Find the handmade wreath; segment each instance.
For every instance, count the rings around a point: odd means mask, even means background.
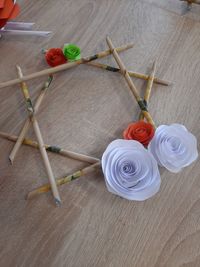
[[[50,184],[46,184],[32,191],[28,194],[28,198],[38,194],[52,190],[56,204],[60,204],[61,201],[57,186],[67,183],[91,172],[97,168],[101,167],[105,178],[106,186],[109,192],[129,200],[143,201],[153,196],[159,191],[161,180],[158,166],[163,167],[172,172],[177,173],[196,160],[198,156],[197,145],[197,141],[194,135],[187,130],[185,126],[176,123],[169,125],[161,125],[156,127],[154,122],[148,110],[148,104],[153,84],[155,82],[165,85],[170,84],[155,77],[156,62],[154,62],[151,74],[147,75],[128,71],[121,60],[118,53],[132,47],[131,45],[115,48],[110,39],[107,37],[108,50],[102,52],[86,58],[81,58],[81,52],[80,48],[73,44],[65,44],[63,48],[52,48],[48,50],[44,50],[46,61],[52,68],[25,76],[22,73],[21,68],[17,65],[18,79],[6,82],[0,84],[0,88],[19,83],[26,101],[26,105],[29,115],[18,137],[6,133],[0,132],[0,136],[12,141],[16,142],[9,158],[12,163],[22,143],[40,149],[49,180]],[[53,74],[59,71],[64,70],[80,64],[87,64],[110,71],[119,72],[123,75],[136,100],[141,111],[138,121],[129,124],[122,134],[124,139],[118,139],[111,142],[106,149],[102,156],[101,160],[90,156],[65,150],[55,146],[45,145],[39,127],[36,116],[43,99],[53,79]],[[46,151],[48,151],[90,163],[91,165],[70,175],[59,179],[55,179],[51,167]],[[42,87],[40,94],[34,107],[31,101],[28,88],[25,82],[27,80],[45,75],[49,75],[47,80]],[[141,98],[130,76],[141,78],[147,80],[147,84],[144,99]],[[94,60],[108,55],[112,54],[119,68],[92,62]],[[27,131],[32,123],[38,142],[25,138]]]

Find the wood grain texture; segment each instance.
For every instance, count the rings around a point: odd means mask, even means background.
[[[47,178],[38,151],[27,147],[22,147],[17,156],[14,166],[9,166],[8,157],[13,144],[0,138],[0,266],[7,267],[63,266],[72,267],[196,267],[200,265],[200,166],[198,161],[177,175],[161,169],[162,183],[160,192],[150,200],[141,203],[126,201],[107,192],[101,172],[89,175],[60,188],[63,204],[61,208],[55,208],[49,193],[27,202],[24,197],[28,191],[46,182]],[[183,123],[200,139],[199,127],[200,123],[199,108],[200,92],[199,88],[200,80],[199,71],[200,31],[198,7],[194,7],[187,16],[180,16],[182,3],[178,1],[166,0],[100,0],[61,0],[57,1],[49,0],[26,1],[21,0],[21,15],[18,20],[36,21],[35,29],[52,30],[54,35],[46,39],[31,37],[6,37],[0,40],[0,53],[1,63],[0,80],[5,81],[11,78],[16,78],[15,65],[20,64],[24,70],[24,74],[42,70],[46,65],[40,52],[41,48],[58,47],[67,42],[77,43],[83,49],[83,55],[92,54],[107,48],[105,38],[109,34],[116,45],[135,42],[134,48],[125,52],[121,56],[128,69],[148,73],[154,60],[158,60],[156,76],[174,81],[173,89],[154,85],[149,107],[156,124],[167,124],[175,122]],[[109,142],[122,136],[122,132],[128,123],[138,118],[139,110],[123,78],[117,73],[113,73],[83,65],[56,75],[38,115],[45,143],[58,145],[67,149],[100,157]],[[0,89],[0,130],[18,134],[27,115],[22,94],[17,86]],[[54,172],[57,177],[68,174],[87,165],[76,161],[49,154]],[[28,82],[32,99],[36,99],[40,85],[45,79],[40,79]],[[142,95],[146,86],[145,81],[134,80]],[[100,62],[114,65],[113,57],[108,57]],[[35,139],[31,129],[28,136]]]

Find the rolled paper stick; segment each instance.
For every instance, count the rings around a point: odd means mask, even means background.
[[[92,66],[103,69],[108,71],[115,72],[120,72],[121,74],[121,70],[119,68],[113,67],[109,65],[103,64],[98,62],[90,61],[92,62],[88,62],[85,64]],[[130,71],[128,71],[129,75],[133,77],[145,80],[148,80],[150,76],[141,73]],[[166,86],[169,86],[173,83],[165,80],[159,79],[161,78],[154,77],[154,78],[153,82],[159,84]],[[42,53],[44,53],[44,54],[49,50],[42,49]]]
[[[23,81],[27,81],[36,78],[52,74],[69,69],[78,65],[95,60],[95,59],[102,58],[107,56],[112,53],[111,52],[109,48],[109,50],[106,50],[92,56],[89,56],[85,58],[81,58],[81,59],[76,61],[64,64],[51,68],[46,69],[29,75],[23,76],[23,78],[19,79],[20,78],[12,80],[6,82],[0,83],[0,88],[4,88],[5,87],[14,85],[22,82]],[[124,51],[133,47],[133,44],[128,44],[121,47],[116,48],[117,51],[120,52]]]
[[[95,67],[104,69],[108,71],[115,72],[120,72],[121,74],[121,70],[118,68],[107,65],[97,62],[89,62],[85,64],[93,66]],[[141,73],[130,71],[128,71],[129,75],[133,77],[145,80],[148,80],[150,76],[148,75],[143,74]],[[157,84],[160,84],[166,86],[172,85],[172,83],[168,81],[166,81],[156,77],[155,76],[153,82]]]
[[[29,92],[25,83],[23,81],[21,84],[21,88],[26,102],[26,106],[28,111],[32,113],[33,113],[34,110],[32,102],[30,98]],[[20,76],[21,71],[20,67],[17,65],[16,64],[17,71]]]
[[[0,33],[3,35],[21,35],[36,36],[40,36],[45,37],[52,33],[53,32],[47,31],[37,31],[29,30],[31,31],[27,30],[18,30],[12,29],[14,30],[10,29],[0,29]]]
[[[35,23],[18,22],[9,22],[11,21],[7,22],[5,26],[4,25],[4,29],[13,29],[11,30],[15,29],[19,29],[28,30],[32,29],[32,28]]]
[[[93,164],[78,171],[77,171],[70,175],[66,176],[62,178],[56,179],[56,184],[59,186],[64,184],[69,183],[69,182],[81,177],[82,176],[86,175],[92,172],[98,168],[101,167],[101,162],[100,162]],[[29,199],[39,194],[44,193],[50,191],[50,184],[46,184],[28,193],[27,198],[28,199]]]
[[[14,162],[14,160],[19,149],[22,143],[23,143],[24,137],[28,131],[29,128],[31,123],[29,117],[25,122],[25,123],[15,144],[13,147],[11,152],[9,156],[10,163],[13,164]]]
[[[53,146],[45,144],[44,145],[45,149],[50,152],[58,154],[62,156],[70,158],[84,162],[91,163],[91,164],[101,161],[97,158],[86,155],[78,153],[63,149],[57,146]],[[0,137],[1,137],[10,141],[15,142],[18,140],[18,136],[14,135],[11,135],[7,133],[3,132],[0,131]],[[29,139],[25,138],[24,140],[23,138],[23,144],[35,148],[39,149],[39,145],[36,141]]]
[[[61,203],[61,199],[58,190],[53,173],[48,157],[46,150],[44,146],[44,142],[42,136],[37,119],[36,118],[34,112],[32,113],[30,113],[30,119],[33,125],[33,128],[38,141],[40,151],[43,161],[48,177],[50,183],[50,187],[52,191],[56,205],[58,205],[58,207]],[[23,76],[22,72],[20,67],[18,65],[18,74],[19,78],[22,78]],[[28,91],[28,87],[26,85],[26,87]],[[22,84],[21,85],[22,87]]]
[[[33,117],[32,115],[31,120],[33,124],[33,128],[36,135],[38,141],[39,147],[44,164],[48,177],[50,184],[50,188],[52,191],[56,205],[60,206],[61,204],[61,199],[58,190],[54,175],[50,164],[46,150],[44,146],[44,142],[42,137],[38,123],[34,115]]]
[[[147,83],[147,87],[146,88],[144,97],[144,101],[146,105],[147,107],[148,105],[148,104],[150,97],[153,84],[153,81],[155,76],[156,64],[156,60],[153,64],[153,67]],[[140,112],[139,120],[143,120],[144,118],[144,114],[143,116],[142,112]]]
[[[111,41],[109,37],[107,37],[106,40],[109,47],[112,52],[113,56],[115,59],[115,60],[122,72],[123,77],[124,76],[127,83],[137,102],[143,114],[147,121],[155,127],[155,124],[143,100],[140,96],[136,88],[127,71],[116,50]]]
[[[44,97],[53,79],[53,76],[51,75],[49,75],[47,80],[42,87],[41,90],[40,94],[36,101],[34,109],[34,113],[36,114],[37,113],[39,109],[41,104],[42,104]]]
[[[31,123],[29,117],[26,120],[24,125],[13,148],[9,156],[9,159],[11,163],[12,165],[13,163],[17,153],[18,152],[21,145],[22,144],[25,137],[30,127]],[[41,89],[41,92],[38,98],[37,99],[34,109],[35,114],[37,114],[39,108],[50,85],[53,79],[53,77],[54,76],[50,75],[47,80],[44,84]]]

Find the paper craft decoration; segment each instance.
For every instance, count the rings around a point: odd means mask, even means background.
[[[123,135],[124,139],[131,140],[136,140],[138,141],[145,146],[147,146],[153,137],[154,135],[155,130],[153,126],[151,124],[141,120],[137,122],[129,124],[127,128],[124,130]]]
[[[49,66],[54,67],[67,63],[68,61],[70,62],[78,60],[81,58],[81,51],[79,47],[73,44],[65,44],[63,48],[64,49],[58,48],[52,48],[48,50],[44,50],[42,51],[45,55],[46,60]]]
[[[30,98],[29,89],[25,82],[21,82],[20,86],[26,102],[27,110],[29,114],[29,118],[33,126],[33,129],[37,139],[39,148],[41,155],[48,177],[52,190],[52,191],[56,205],[60,206],[61,202],[60,196],[58,190],[55,180],[54,176],[49,160],[44,144],[43,137],[40,130],[40,126],[39,126],[35,111]],[[22,79],[23,75],[21,68],[17,64],[16,68],[17,68],[18,77]]]
[[[103,154],[102,159],[102,168],[104,175],[107,188],[109,192],[113,193],[122,197],[126,199],[133,200],[142,201],[147,199],[151,197],[156,194],[159,190],[161,182],[160,176],[156,160],[154,158],[150,152],[144,148],[144,146],[138,142],[133,140],[122,140],[118,139],[110,143]]]
[[[180,124],[173,124],[169,126],[165,125],[159,126],[156,130],[156,135],[154,130],[151,129],[150,125],[148,125],[143,121],[144,117],[143,117],[142,112],[139,117],[140,121],[130,124],[127,128],[123,133],[125,139],[133,140],[137,140],[145,146],[149,144],[148,148],[155,158],[159,165],[165,167],[169,170],[173,172],[179,172],[182,168],[187,166],[197,159],[198,155],[197,146],[197,142],[196,137],[189,132],[186,127]],[[144,99],[145,104],[148,105],[153,84],[153,80],[155,75],[156,62],[154,62],[152,72],[147,83],[147,87],[145,92]]]
[[[151,124],[144,121],[144,116],[142,112],[140,112],[139,119],[139,121],[129,124],[127,128],[124,130],[123,135],[124,139],[131,140],[136,140],[143,144],[146,147],[149,143],[153,137],[155,132],[155,128]],[[147,107],[150,98],[151,92],[153,86],[153,82],[155,78],[156,64],[156,60],[153,64],[152,70],[147,81],[147,85],[144,96],[144,103]]]
[[[80,53],[79,47],[73,45],[69,54],[61,50],[49,49],[46,53],[45,57],[49,65],[54,67],[25,76],[20,75],[20,79],[17,79],[0,84],[0,88],[20,83],[23,91],[23,81],[39,77],[54,74],[60,71],[66,70],[81,64],[87,64],[110,71],[121,73],[124,77],[140,109],[139,121],[130,124],[124,132],[125,139],[137,139],[135,140],[125,140],[119,139],[115,140],[109,144],[102,156],[102,160],[89,156],[64,150],[56,146],[52,146],[46,145],[38,139],[38,143],[29,139],[24,139],[27,132],[43,99],[48,86],[46,84],[38,98],[34,107],[30,105],[29,96],[25,97],[25,101],[31,117],[27,119],[18,137],[1,132],[0,136],[16,142],[16,143],[9,157],[12,163],[22,143],[32,146],[41,150],[41,146],[48,151],[65,156],[74,158],[91,163],[91,165],[73,173],[55,180],[53,189],[52,183],[46,184],[28,193],[29,198],[41,193],[47,192],[56,188],[56,186],[62,185],[89,173],[97,168],[102,167],[105,179],[107,190],[126,199],[141,201],[149,198],[156,194],[159,190],[161,182],[160,176],[158,168],[158,164],[176,172],[192,163],[198,157],[197,144],[195,137],[182,125],[174,124],[170,126],[162,125],[157,128],[148,110],[148,104],[152,87],[154,82],[160,82],[166,85],[168,82],[155,78],[155,74],[156,62],[154,62],[151,74],[147,75],[135,73],[127,70],[118,53],[132,47],[131,45],[115,48],[111,40],[107,38],[107,42],[110,49],[85,58],[77,59]],[[138,91],[130,77],[130,73],[134,76],[147,80],[147,86],[143,100],[139,94]],[[117,68],[103,64],[90,62],[100,58],[104,57],[112,53],[119,67]],[[64,63],[63,55],[66,60],[72,60],[71,54],[74,62]],[[144,147],[148,145],[148,150]]]
[[[99,161],[89,166],[77,171],[72,174],[66,176],[58,179],[56,179],[56,184],[59,186],[63,185],[75,180],[88,174],[92,172],[93,172],[101,167],[100,159]],[[28,199],[30,199],[39,194],[46,193],[44,192],[48,192],[52,189],[51,188],[50,184],[46,184],[28,193],[27,198]]]
[[[188,166],[197,159],[198,155],[197,146],[197,140],[195,136],[188,131],[184,125],[178,124],[174,124],[170,125],[161,125],[156,129],[155,134],[148,147],[148,149],[152,154],[160,166],[164,167],[170,171],[176,173],[180,171],[185,167]]]
[[[16,17],[19,13],[19,6],[16,2],[15,4],[12,0],[6,0],[3,4],[1,8],[0,9],[0,19],[12,19]]]
[[[5,3],[5,0],[0,0],[0,9],[4,7]]]
[[[43,36],[47,36],[52,32],[40,31],[33,31],[32,29],[33,23],[9,22],[11,19],[15,19],[19,14],[20,12],[20,8],[16,1],[8,0],[4,1],[0,0],[0,36],[3,35],[26,35]]]
[[[45,57],[47,62],[49,66],[53,67],[67,63],[67,59],[65,57],[61,48],[52,48],[47,51],[46,50]]]
[[[6,25],[6,24],[8,20],[16,18],[20,11],[19,5],[15,3],[11,0],[7,0],[5,1],[1,1],[0,4],[0,28],[1,28]]]
[[[70,61],[72,61],[79,60],[81,57],[81,51],[79,47],[73,44],[65,44],[63,48],[63,53],[65,57],[66,58]]]

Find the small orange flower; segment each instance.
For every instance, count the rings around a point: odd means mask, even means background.
[[[53,67],[63,64],[67,63],[67,61],[65,57],[61,48],[52,48],[50,49],[49,49],[46,53],[45,57],[48,64],[49,65],[52,67]]]
[[[155,130],[153,126],[149,123],[143,121],[139,121],[134,123],[129,124],[127,128],[124,130],[123,135],[124,139],[129,140],[136,140],[143,144],[145,146],[147,146],[153,137],[155,132]]]

